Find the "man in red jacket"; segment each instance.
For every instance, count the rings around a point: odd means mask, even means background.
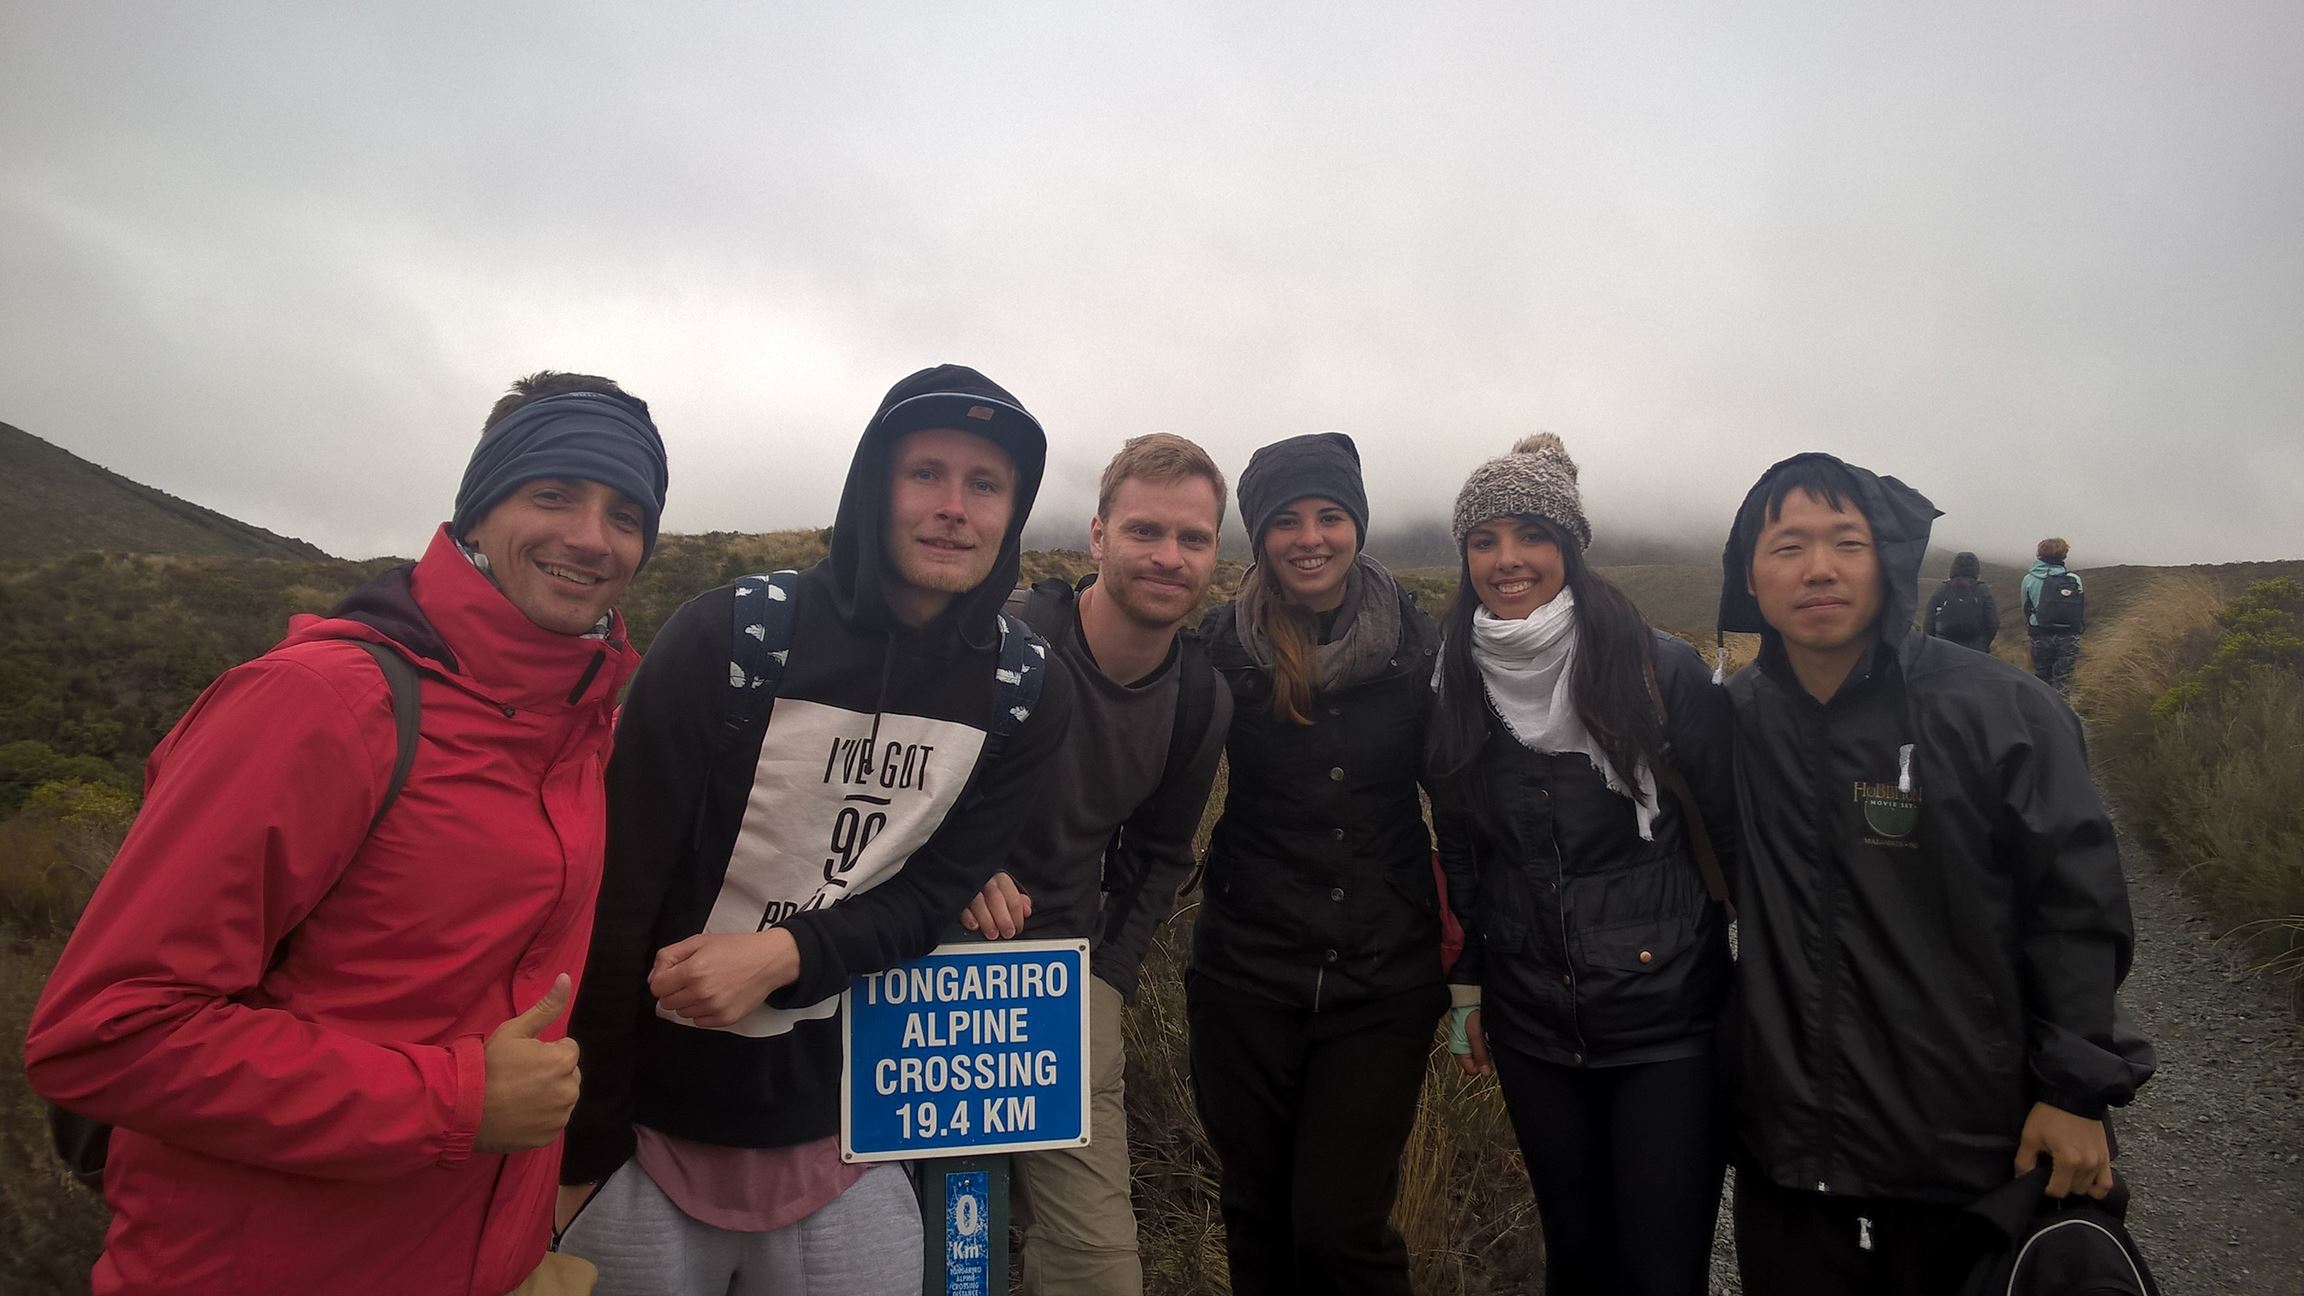
[[[378,576],[324,618],[298,617],[281,645],[213,682],[151,756],[143,810],[47,984],[25,1047],[32,1086],[58,1105],[113,1126],[104,1188],[114,1216],[91,1282],[96,1293],[414,1292],[498,1296],[523,1284],[545,1259],[562,1130],[577,1094],[577,1057],[559,1022],[587,952],[604,838],[602,781],[616,692],[637,661],[614,605],[654,547],[667,479],[663,445],[644,403],[603,378],[546,372],[521,380],[491,413],[455,504],[421,561]],[[418,742],[405,782],[389,796],[400,745],[391,686],[359,641],[381,645],[421,671]]]

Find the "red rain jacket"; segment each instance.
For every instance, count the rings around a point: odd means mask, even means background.
[[[557,635],[534,625],[461,555],[442,527],[420,565],[392,570],[355,593],[330,619],[299,617],[280,646],[214,681],[150,757],[144,808],[47,984],[26,1042],[27,1071],[40,1094],[116,1127],[104,1186],[114,1217],[92,1279],[95,1292],[503,1294],[539,1264],[548,1240],[560,1145],[501,1157],[473,1151],[483,1103],[485,1035],[544,995],[560,972],[581,982],[605,840],[602,780],[616,692],[637,662],[619,618],[607,640]],[[346,639],[385,641],[423,667],[421,739],[410,779],[374,834],[367,833],[398,751],[389,688],[372,659]]]

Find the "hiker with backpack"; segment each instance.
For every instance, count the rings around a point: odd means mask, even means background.
[[[297,617],[281,645],[215,680],[152,754],[142,810],[45,987],[24,1051],[33,1088],[79,1118],[112,1124],[101,1178],[113,1217],[91,1280],[95,1293],[303,1291],[496,1295],[544,1281],[562,1127],[576,1098],[578,1058],[559,1021],[585,962],[605,830],[602,785],[615,696],[637,660],[615,606],[654,548],[667,480],[664,447],[645,404],[604,378],[545,372],[520,380],[492,411],[445,523],[419,562],[382,573],[322,617]]]
[[[1999,614],[1992,590],[1980,579],[1980,561],[1975,553],[1962,551],[1953,558],[1950,574],[1931,598],[1924,615],[1924,632],[1975,651],[1988,653],[1999,628]]]
[[[1226,491],[1224,477],[1203,449],[1183,437],[1157,432],[1129,440],[1104,470],[1088,543],[1098,570],[1077,584],[1051,577],[1012,597],[1009,608],[1048,640],[1051,668],[1071,676],[1076,713],[1062,753],[1049,767],[1041,812],[1027,822],[1005,868],[971,905],[963,923],[988,938],[1089,938],[1093,947],[1090,984],[1091,1143],[1019,1154],[1013,1162],[1012,1216],[1023,1232],[1021,1290],[1034,1296],[1140,1296],[1144,1285],[1130,1192],[1123,1015],[1155,928],[1169,916],[1192,863],[1194,842],[1233,710],[1200,639],[1179,627],[1197,608],[1214,574]]]
[[[1459,590],[1444,625],[1429,748],[1440,856],[1466,944],[1451,974],[1450,1048],[1467,1074],[1497,1074],[1543,1223],[1547,1292],[1561,1296],[1701,1296],[1706,1287],[1724,1161],[1714,1119],[1713,1031],[1731,983],[1725,874],[1712,842],[1732,861],[1738,831],[1731,776],[1732,720],[1726,699],[1693,647],[1648,625],[1630,599],[1584,561],[1590,538],[1575,465],[1557,436],[1538,433],[1472,471],[1456,498],[1450,527],[1461,551]]]
[[[572,1031],[584,1050],[584,1081],[562,1169],[563,1248],[600,1265],[600,1293],[757,1291],[872,1296],[919,1291],[922,1243],[918,1202],[900,1164],[846,1164],[839,1155],[840,993],[853,979],[926,954],[1005,859],[1062,747],[1071,713],[1070,680],[1046,668],[1044,643],[1000,610],[1019,574],[1019,538],[1041,479],[1047,443],[1039,423],[1006,391],[973,369],[946,364],[898,381],[867,425],[851,463],[826,559],[804,572],[745,579],[695,597],[667,620],[629,691],[608,776],[610,835],[597,926]]]
[[[2066,568],[2070,547],[2066,540],[2054,537],[2042,540],[2036,548],[2037,560],[2022,579],[2021,594],[2030,641],[2030,652],[2036,676],[2066,694],[2078,658],[2080,637],[2085,628],[2085,603],[2081,577]]]
[[[2113,826],[2089,772],[2080,723],[2055,692],[2011,665],[1911,631],[1923,559],[1936,509],[1913,488],[1818,453],[1775,464],[1744,497],[1724,551],[1719,631],[1761,635],[1760,657],[1728,683],[1737,723],[1735,774],[1742,821],[1737,990],[1726,1020],[1737,1139],[1736,1242],[1746,1292],[1864,1296],[1947,1293],[1991,1250],[1965,1209],[2047,1161],[2046,1196],[2103,1198],[2114,1185],[2106,1110],[2127,1103],[2153,1073],[2153,1054],[2118,1012],[2116,992],[2129,967],[2134,934]]]
[[[1226,800],[1205,857],[1205,890],[1186,981],[1189,1065],[1196,1105],[1216,1156],[1232,1291],[1242,1296],[1276,1293],[1409,1293],[1407,1248],[1388,1222],[1438,1020],[1446,1009],[1431,846],[1418,795],[1437,630],[1409,593],[1362,551],[1368,513],[1358,451],[1347,435],[1328,432],[1290,438],[1256,450],[1240,479],[1241,510],[1257,558],[1233,603],[1212,610],[1201,626],[1212,659],[1234,696]]]

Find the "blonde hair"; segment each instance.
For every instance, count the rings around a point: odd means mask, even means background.
[[[1130,438],[1106,466],[1100,480],[1097,517],[1107,516],[1113,498],[1123,483],[1134,478],[1159,483],[1171,483],[1199,476],[1210,481],[1217,499],[1217,522],[1220,529],[1228,497],[1227,481],[1208,453],[1194,442],[1173,433],[1157,432]]]
[[[1272,649],[1272,711],[1279,720],[1299,725],[1311,725],[1318,695],[1319,664],[1316,651],[1319,637],[1317,618],[1292,602],[1270,582],[1265,565],[1261,562],[1246,573],[1238,598],[1243,614],[1253,617]]]

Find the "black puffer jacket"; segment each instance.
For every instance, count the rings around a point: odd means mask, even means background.
[[[1729,683],[1737,720],[1736,778],[1745,831],[1736,1005],[1738,1124],[1750,1158],[1778,1184],[1843,1194],[1948,1203],[1969,1201],[2010,1179],[2020,1130],[2035,1100],[2095,1119],[2128,1100],[2153,1071],[2151,1050],[2116,1013],[2115,993],[2130,964],[2132,927],[2113,829],[2089,774],[2080,724],[2055,691],[2010,665],[1911,630],[1921,559],[1935,510],[1909,486],[1849,468],[1874,531],[1885,583],[1881,641],[1827,703],[1817,703],[1792,676],[1778,638],[1765,633],[1761,659]],[[1744,579],[1752,537],[1732,535],[1725,555],[1721,628],[1731,633],[1766,629]],[[1899,788],[1900,751],[1910,750],[1909,789]]]
[[[1609,789],[1591,761],[1581,754],[1535,752],[1524,745],[1491,713],[1488,738],[1471,770],[1435,798],[1435,819],[1451,903],[1465,932],[1465,948],[1450,980],[1483,987],[1482,1025],[1492,1041],[1537,1059],[1570,1066],[1607,1066],[1678,1059],[1705,1053],[1732,976],[1725,915],[1708,894],[1678,801],[1660,786],[1652,841],[1639,837],[1634,803]],[[1733,873],[1736,826],[1730,759],[1733,721],[1727,700],[1694,650],[1671,635],[1656,634],[1654,651],[1674,762],[1694,791],[1725,870]]]
[[[1440,937],[1429,833],[1421,811],[1419,780],[1437,637],[1435,625],[1401,591],[1401,640],[1381,676],[1322,696],[1311,726],[1282,722],[1271,710],[1271,673],[1248,658],[1230,605],[1212,610],[1201,626],[1213,663],[1233,691],[1235,705],[1227,749],[1229,773],[1223,814],[1213,833],[1205,864],[1205,902],[1195,930],[1191,972],[1225,990],[1314,1011],[1333,1010],[1440,984]]]

